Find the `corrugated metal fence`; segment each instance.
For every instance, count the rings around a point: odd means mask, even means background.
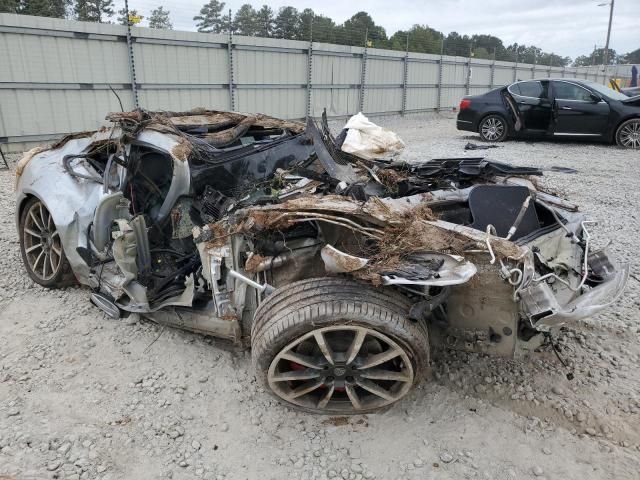
[[[610,66],[606,73],[599,67],[563,68],[485,60],[276,39],[132,28],[135,75],[140,106],[147,109],[182,111],[197,107],[264,113],[285,118],[318,117],[326,106],[329,116],[346,116],[360,111],[372,115],[448,110],[456,106],[463,95],[480,93],[515,80],[549,76],[591,79],[603,83],[629,69],[622,66]],[[0,144],[8,143],[8,151],[20,151],[36,142],[48,141],[66,133],[97,128],[107,112],[121,109],[111,87],[120,96],[125,110],[133,109],[132,75],[125,27],[0,13]]]

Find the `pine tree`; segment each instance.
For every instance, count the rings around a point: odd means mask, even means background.
[[[273,10],[267,5],[263,5],[256,13],[256,35],[262,37],[269,37],[273,36],[275,22]]]
[[[18,0],[0,0],[0,13],[18,13]]]
[[[293,39],[298,38],[300,14],[296,8],[288,6],[280,8],[280,9],[275,20],[274,35],[276,38]]]
[[[170,11],[165,10],[161,5],[159,7],[151,11],[151,14],[149,18],[149,28],[173,30],[173,26],[169,16]]]
[[[102,23],[107,23],[109,18],[114,15],[113,4],[113,0],[77,0],[74,8],[74,12],[77,20]]]
[[[14,3],[16,6],[14,11],[12,12],[21,14],[59,18],[65,18],[67,14],[67,8],[70,7],[71,0],[25,0],[12,2],[9,0],[8,4]],[[4,11],[1,6],[0,7],[0,11]],[[0,4],[5,2],[0,1]]]
[[[205,4],[200,11],[200,14],[194,17],[193,20],[198,22],[196,24],[198,32],[213,33],[219,33],[225,30],[227,22],[222,13],[226,3],[215,0],[210,0],[209,3]]]
[[[257,13],[251,4],[243,4],[234,16],[233,24],[234,32],[240,35],[252,36],[256,34],[257,26]]]

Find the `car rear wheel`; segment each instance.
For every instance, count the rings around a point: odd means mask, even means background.
[[[640,149],[640,118],[635,118],[623,122],[618,128],[616,134],[616,144],[624,148]]]
[[[508,127],[505,119],[499,115],[488,115],[480,121],[478,132],[482,140],[488,142],[500,142],[506,139],[508,132]]]
[[[61,238],[50,213],[43,203],[35,197],[28,200],[23,209],[20,219],[20,245],[23,262],[28,274],[35,282],[45,287],[52,288],[62,287],[73,283],[73,276],[62,246]]]
[[[423,376],[428,360],[429,347],[426,326],[407,319],[410,303],[404,296],[394,291],[372,287],[352,280],[334,277],[298,281],[276,290],[258,307],[252,329],[252,357],[256,374],[263,385],[280,400],[292,406],[311,412],[333,414],[355,414],[372,412],[392,404],[404,397]]]

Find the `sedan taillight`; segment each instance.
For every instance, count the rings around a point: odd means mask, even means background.
[[[471,100],[469,99],[463,98],[460,103],[459,108],[460,111],[464,110],[470,107],[471,105]]]

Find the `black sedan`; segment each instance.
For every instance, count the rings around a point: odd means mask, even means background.
[[[464,97],[461,102],[457,119],[457,129],[478,132],[483,141],[498,142],[510,138],[547,138],[551,137],[584,138],[607,142],[616,142],[620,147],[640,149],[640,96],[630,97],[595,82],[570,79],[537,79],[517,82],[507,86],[492,90],[482,95]]]

